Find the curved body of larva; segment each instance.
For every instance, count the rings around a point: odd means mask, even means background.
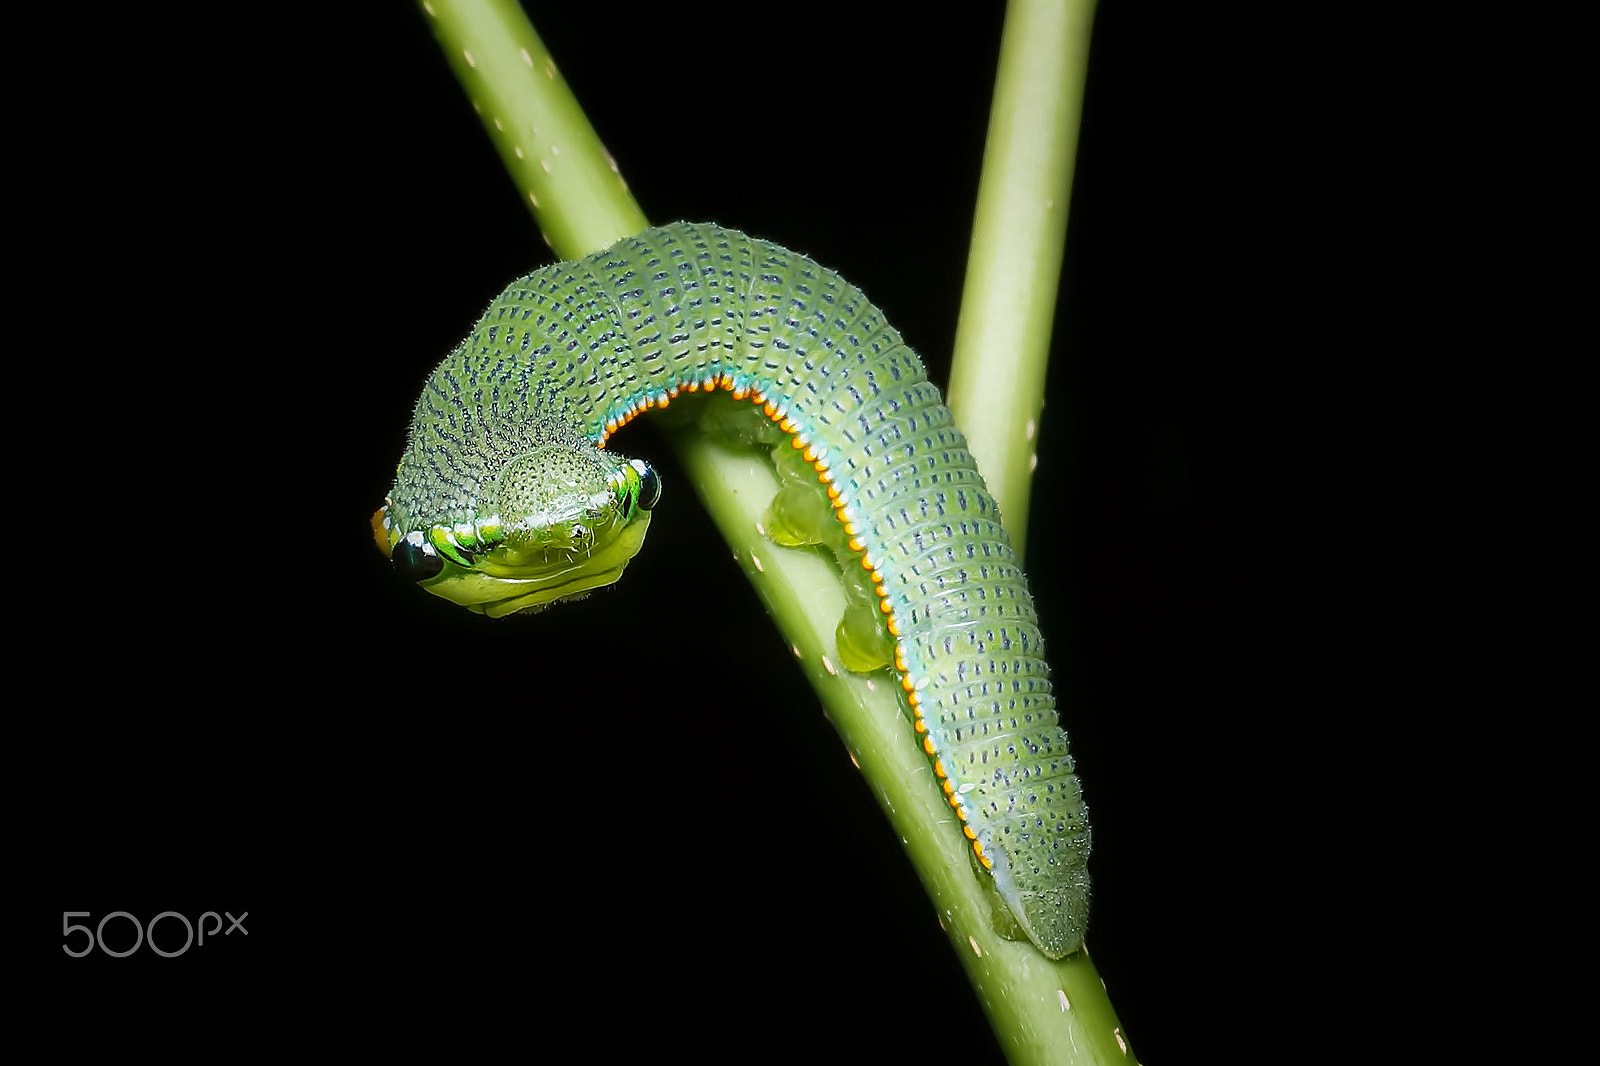
[[[1079,949],[1088,912],[1088,816],[1057,712],[1032,599],[998,514],[961,434],[916,355],[860,291],[804,256],[719,226],[678,223],[652,229],[579,261],[555,264],[514,282],[490,307],[471,334],[434,372],[418,404],[394,489],[376,519],[379,544],[441,593],[492,615],[534,608],[616,579],[643,535],[643,521],[660,488],[644,463],[610,458],[603,445],[619,425],[686,390],[721,389],[758,404],[815,468],[854,551],[870,574],[893,645],[894,668],[933,767],[976,855],[1029,938],[1052,959]],[[528,594],[555,579],[528,576],[536,525],[539,558],[600,559],[602,532],[636,530],[621,559],[562,564],[559,594]],[[582,485],[586,473],[612,488],[614,510]],[[522,498],[530,481],[562,487],[531,503]],[[600,579],[569,580],[583,566],[604,572]],[[507,548],[507,528],[522,538]]]

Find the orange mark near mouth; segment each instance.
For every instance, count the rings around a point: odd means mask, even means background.
[[[387,508],[387,504],[373,513],[371,520],[371,527],[378,550],[387,558],[390,553],[390,549],[388,533],[384,525]]]

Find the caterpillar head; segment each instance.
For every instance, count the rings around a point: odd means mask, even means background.
[[[389,555],[397,571],[433,593],[493,617],[535,611],[617,581],[644,541],[651,511],[662,495],[659,477],[647,463],[602,451],[552,444],[534,448],[511,459],[485,487],[471,520],[412,529],[390,500],[373,517],[373,531],[380,549]]]

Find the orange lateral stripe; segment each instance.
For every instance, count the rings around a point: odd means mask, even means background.
[[[791,437],[790,443],[816,471],[838,520],[844,525],[848,547],[860,556],[861,565],[869,574],[889,634],[895,639],[894,666],[900,674],[900,685],[914,714],[914,729],[923,736],[922,745],[926,755],[934,760],[933,769],[949,802],[963,822],[963,831],[972,842],[975,854],[986,868],[993,868],[993,862],[986,856],[972,829],[965,825],[967,815],[934,745],[920,706],[921,700],[906,662],[904,648],[899,644],[900,630],[882,572],[877,562],[869,557],[853,515],[847,516],[849,505],[833,476],[827,458],[801,429],[800,424],[788,416],[787,410],[758,390],[735,388],[732,375],[719,373],[706,378],[674,386],[666,392],[631,403],[622,416],[607,420],[597,443],[603,450],[609,437],[644,410],[667,405],[681,390],[693,392],[721,387],[733,393],[735,399],[748,399]]]

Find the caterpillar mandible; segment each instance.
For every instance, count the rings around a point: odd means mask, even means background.
[[[1057,713],[1033,602],[995,507],[961,435],[919,359],[861,292],[804,255],[717,225],[680,222],[652,229],[578,261],[557,263],[512,282],[429,378],[416,407],[394,486],[373,520],[374,535],[399,572],[436,594],[491,616],[536,610],[616,581],[641,545],[662,484],[650,465],[605,448],[619,426],[687,391],[722,390],[753,405],[790,446],[780,450],[809,475],[801,496],[829,519],[842,561],[854,561],[868,613],[847,616],[839,628],[841,658],[857,672],[892,666],[931,763],[974,854],[1025,935],[1047,956],[1058,959],[1082,946],[1089,900],[1087,811]]]

